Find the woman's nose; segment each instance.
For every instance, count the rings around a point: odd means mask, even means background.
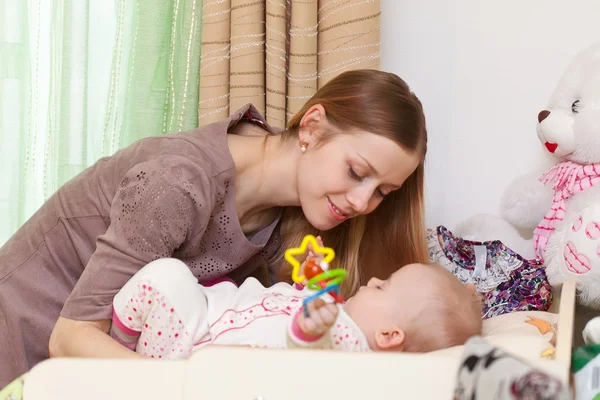
[[[347,199],[354,211],[359,214],[362,214],[366,212],[368,208],[370,199],[372,197],[372,193],[364,188],[358,188],[348,193]]]

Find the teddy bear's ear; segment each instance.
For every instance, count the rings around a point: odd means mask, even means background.
[[[583,50],[578,54],[580,54],[584,57],[590,57],[596,61],[600,60],[600,41],[594,43],[587,48]]]
[[[562,108],[568,111],[572,104],[577,98],[578,88],[581,84],[591,63],[596,63],[600,61],[600,41],[576,53],[564,71],[553,93],[546,108],[550,111],[556,108]]]
[[[581,50],[574,56],[570,64],[570,66],[580,65],[585,66],[586,64],[593,63],[600,61],[600,41],[594,43],[588,47]]]

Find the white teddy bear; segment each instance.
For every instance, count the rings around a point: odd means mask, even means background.
[[[504,220],[487,215],[476,216],[466,221],[454,232],[458,235],[479,240],[499,239],[525,257],[532,256],[544,260],[549,281],[554,287],[558,287],[570,276],[576,276],[578,281],[578,295],[580,303],[600,309],[600,42],[577,54],[568,67],[551,97],[547,107],[538,114],[537,136],[547,151],[557,158],[558,163],[544,173],[531,173],[516,179],[508,188],[501,200],[501,212]],[[533,238],[526,242],[515,228],[533,231]]]

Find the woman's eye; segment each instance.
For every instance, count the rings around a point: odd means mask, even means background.
[[[377,189],[376,192],[377,196],[381,198],[385,198],[386,194],[385,194],[380,190],[382,189]]]
[[[357,174],[353,169],[351,166],[350,166],[348,170],[348,174],[352,179],[360,181],[361,179],[362,181],[362,177]]]
[[[577,101],[574,101],[571,107],[573,113],[576,114],[578,113],[578,111],[580,100],[575,100]]]

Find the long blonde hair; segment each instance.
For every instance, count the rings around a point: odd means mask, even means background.
[[[283,281],[290,281],[290,268],[283,259],[285,249],[298,246],[306,234],[321,235],[325,245],[335,249],[336,257],[332,267],[345,268],[349,273],[341,288],[342,295],[347,296],[353,295],[361,285],[374,276],[385,279],[400,267],[411,263],[428,261],[425,239],[424,212],[424,161],[427,148],[427,135],[425,119],[421,103],[403,80],[393,74],[375,70],[355,70],[342,73],[323,86],[288,123],[287,130],[282,133],[284,140],[297,140],[300,121],[310,107],[319,104],[324,107],[328,121],[340,131],[358,129],[380,135],[393,140],[405,150],[419,155],[422,161],[400,188],[386,196],[380,205],[370,214],[353,218],[328,231],[319,232],[307,222],[300,207],[287,207],[284,213],[280,229],[282,244],[280,251],[271,259],[270,264],[278,267],[277,279]]]

